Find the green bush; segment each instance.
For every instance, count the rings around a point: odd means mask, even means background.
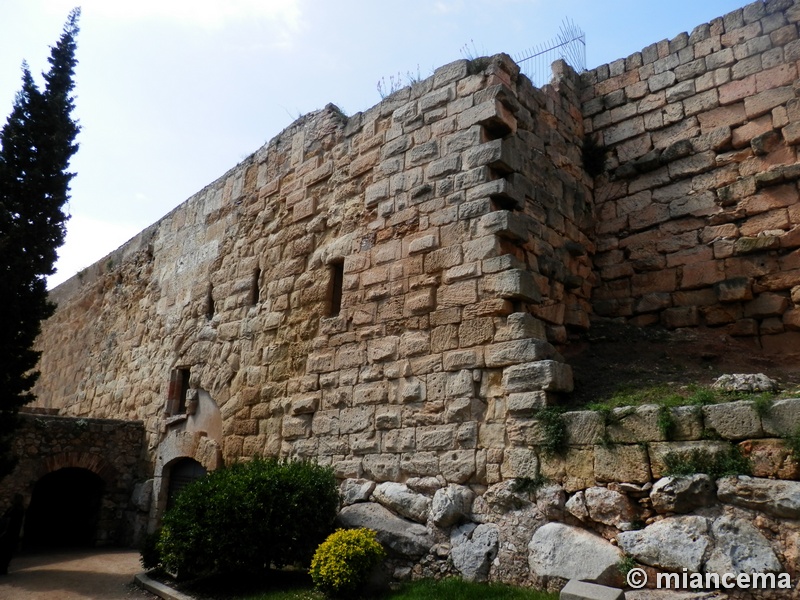
[[[338,596],[355,593],[365,584],[371,572],[387,554],[376,538],[376,531],[364,528],[358,529],[338,530],[329,536],[317,549],[311,562],[310,574],[317,588],[327,594]]]
[[[159,529],[146,535],[142,543],[142,546],[140,550],[140,561],[144,569],[149,570],[159,568],[161,565],[161,557],[158,548],[158,539],[159,541],[161,531]]]
[[[258,459],[215,471],[187,486],[178,496],[173,507],[165,514],[157,547],[163,566],[183,578],[214,573],[257,573],[272,566],[279,567],[291,564],[307,565],[316,547],[330,533],[338,506],[338,490],[332,470],[309,462]]]

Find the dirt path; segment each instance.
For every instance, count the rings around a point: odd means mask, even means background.
[[[106,600],[138,599],[143,600],[157,598],[132,584],[134,574],[142,571],[138,551],[111,549],[86,549],[88,550],[65,551],[42,554],[16,556],[11,562],[8,576],[0,576],[0,597],[4,600],[77,600],[81,599]]]

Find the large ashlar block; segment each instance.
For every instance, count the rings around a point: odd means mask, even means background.
[[[571,392],[573,388],[572,370],[569,365],[552,360],[543,360],[535,362],[526,363],[510,366],[504,369],[502,379],[503,387],[507,393],[534,391]]]
[[[541,295],[537,285],[532,276],[528,271],[521,269],[511,269],[509,270],[485,276],[483,283],[484,292],[488,294],[493,294],[502,298],[532,302],[539,302],[541,299]]]
[[[607,433],[610,441],[616,443],[634,443],[652,441],[661,441],[665,439],[658,425],[660,408],[656,405],[644,405],[636,407],[626,407],[616,408],[611,411],[607,428]]]
[[[460,113],[457,118],[458,129],[466,129],[476,124],[483,125],[498,135],[502,135],[515,132],[517,128],[517,121],[513,114],[498,100],[489,100],[479,104]]]
[[[534,339],[521,339],[487,346],[485,350],[485,363],[487,367],[502,367],[517,364],[544,360],[554,357],[555,349],[549,343]]]
[[[301,437],[306,437],[309,435],[311,427],[311,415],[301,415],[299,416],[285,416],[283,419],[281,432],[284,439],[291,439]]]
[[[440,474],[439,465],[439,459],[436,452],[417,451],[412,453],[406,453],[395,456],[400,456],[400,468],[405,475],[422,477],[431,476],[436,476]]]
[[[537,391],[531,392],[513,393],[508,395],[507,406],[507,411],[510,415],[518,417],[533,417],[538,410],[546,407],[548,403],[546,392]]]
[[[368,356],[369,362],[381,362],[389,360],[396,360],[398,356],[399,337],[395,336],[386,337],[368,341],[367,346]]]
[[[503,462],[500,467],[503,478],[508,479],[522,477],[534,477],[539,471],[539,459],[534,449],[515,447],[506,449],[503,454]]]
[[[374,481],[380,482],[385,481],[398,481],[400,473],[400,454],[376,454],[365,454],[362,459],[362,466],[366,477]]]
[[[724,439],[739,440],[763,436],[761,420],[752,402],[743,401],[704,406],[703,413],[706,428],[714,431]]]
[[[599,444],[594,447],[594,470],[596,480],[602,482],[622,482],[642,484],[651,481],[651,469],[647,450],[637,443],[636,445],[616,445],[608,447]]]
[[[600,443],[603,439],[605,426],[604,419],[600,413],[593,411],[572,411],[563,414],[563,418],[567,431],[567,439],[571,445],[592,445]]]
[[[382,404],[388,402],[388,384],[383,380],[374,382],[359,384],[354,387],[353,396],[353,402],[354,406]]]
[[[773,402],[767,414],[763,419],[763,424],[764,432],[769,435],[781,436],[790,435],[797,431],[800,426],[800,398],[784,399]]]
[[[447,425],[440,425],[424,426],[418,427],[416,433],[417,449],[421,451],[429,451],[448,450],[453,449],[455,445],[456,425],[451,424]]]
[[[340,411],[340,433],[345,434],[361,432],[365,430],[373,428],[373,424],[375,412],[375,406],[360,406],[355,408],[345,408]]]
[[[488,235],[493,234],[516,241],[522,242],[526,242],[529,234],[527,224],[527,220],[524,215],[506,210],[497,210],[489,213],[481,217],[478,224],[479,230],[479,235]]]
[[[676,455],[687,460],[694,452],[707,452],[713,455],[730,451],[730,443],[725,441],[704,440],[699,441],[669,442],[654,442],[647,444],[649,458],[653,477],[658,478],[664,476],[666,470],[665,457],[668,454]]]
[[[442,475],[448,483],[465,483],[472,477],[476,470],[476,455],[475,450],[470,449],[466,450],[458,450],[442,453],[439,457],[439,467]]]
[[[529,313],[520,312],[508,315],[505,325],[497,328],[494,339],[495,342],[503,342],[528,338],[545,341],[547,340],[545,326],[543,322]]]
[[[523,169],[520,158],[522,153],[513,138],[493,140],[476,146],[464,152],[464,163],[467,168],[473,168],[486,165],[502,173],[519,171]]]

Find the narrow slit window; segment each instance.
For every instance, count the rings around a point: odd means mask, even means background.
[[[338,316],[341,310],[343,290],[343,274],[344,270],[342,262],[331,264],[330,285],[330,307],[329,316],[333,317]]]
[[[171,415],[182,414],[186,414],[186,403],[189,386],[190,372],[189,368],[179,368],[172,371],[170,379],[168,394],[168,413]]]
[[[251,285],[250,304],[254,306],[260,301],[260,288],[261,270],[262,269],[258,268],[254,271]]]
[[[213,297],[213,288],[209,285],[206,301],[206,317],[209,321],[212,319],[215,313],[215,305]]]

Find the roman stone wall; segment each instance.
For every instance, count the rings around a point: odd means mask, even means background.
[[[442,477],[412,477],[401,483],[348,478],[341,483],[342,508],[338,521],[346,527],[373,527],[390,554],[389,571],[393,579],[455,575],[471,580],[507,581],[557,590],[571,579],[625,587],[621,564],[645,569],[653,589],[659,573],[763,573],[784,574],[784,588],[736,596],[744,598],[784,598],[796,586],[800,568],[800,465],[783,438],[800,428],[800,399],[783,399],[765,407],[749,400],[715,405],[665,408],[654,405],[619,408],[608,412],[572,411],[561,414],[557,428],[551,419],[528,432],[525,449],[506,449],[518,459],[521,477],[486,486],[450,484]],[[694,472],[678,478],[667,474],[668,464],[700,458],[708,468],[711,456],[737,456],[749,459],[749,475],[714,477]],[[564,432],[556,444],[555,430]]]
[[[798,2],[773,0],[753,4],[685,34],[579,76],[563,63],[555,63],[552,84],[536,90],[507,56],[456,62],[350,118],[331,105],[296,121],[272,141],[112,254],[52,292],[59,306],[40,337],[39,404],[69,415],[144,421],[152,480],[151,528],[165,506],[170,469],[188,457],[209,469],[255,455],[309,458],[332,466],[343,483],[343,521],[402,533],[394,577],[450,572],[544,585],[574,576],[575,557],[562,557],[552,566],[539,549],[564,547],[565,535],[588,557],[605,556],[600,570],[581,578],[613,581],[623,536],[646,524],[641,541],[627,534],[625,552],[656,569],[751,570],[752,565],[733,565],[736,544],[757,544],[768,570],[784,569],[797,577],[797,484],[797,465],[781,438],[797,428],[797,399],[777,402],[768,413],[750,402],[665,412],[657,407],[563,414],[567,447],[551,455],[552,429],[541,410],[572,390],[572,371],[559,354],[597,318],[623,319],[640,326],[689,327],[752,340],[767,352],[798,353],[798,166]],[[727,450],[735,442],[753,460],[755,480],[704,481],[688,492],[691,508],[678,510],[649,490],[683,483],[663,482],[665,453]],[[672,545],[687,531],[706,542],[701,557],[649,556],[647,548]],[[550,483],[545,491],[515,493],[511,481],[543,477]],[[774,493],[790,503],[767,507],[734,499]]]
[[[507,56],[453,63],[366,111],[347,118],[332,106],[299,120],[263,148],[112,255],[53,292],[60,308],[41,336],[42,375],[36,391],[43,404],[69,414],[144,420],[157,480],[181,453],[209,467],[256,454],[313,458],[333,465],[339,476],[390,480],[443,473],[448,481],[491,483],[516,473],[503,448],[525,443],[522,438],[506,439],[508,427],[528,427],[531,413],[572,389],[571,371],[548,341],[566,341],[568,327],[588,328],[592,285],[591,181],[581,168],[582,117],[577,103],[578,76],[562,65],[557,85],[536,90]],[[188,385],[203,401],[192,411],[175,411],[169,399],[171,372],[189,371]]]
[[[605,153],[605,171],[595,180],[596,239],[595,267],[600,282],[592,298],[596,315],[624,318],[636,325],[659,323],[670,328],[708,326],[723,334],[755,338],[766,352],[796,352],[800,345],[800,205],[798,195],[797,145],[800,141],[800,88],[798,84],[800,3],[784,0],[753,3],[671,39],[652,44],[640,52],[584,74],[583,102],[586,130]]]

